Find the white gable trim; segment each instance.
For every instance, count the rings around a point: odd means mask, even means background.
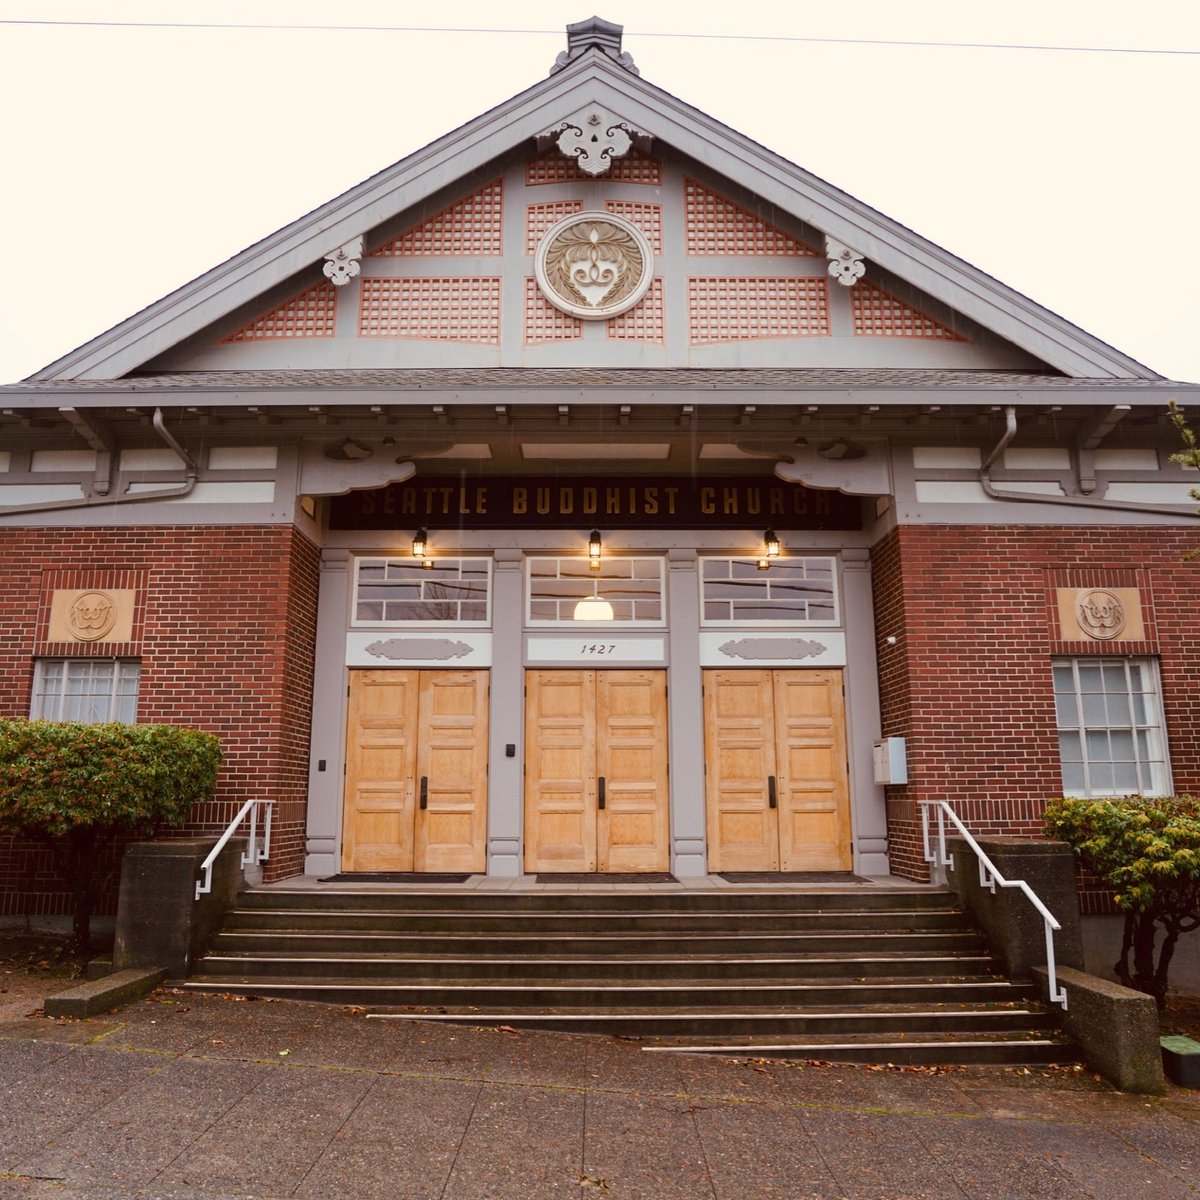
[[[567,114],[589,104],[603,105],[627,121],[836,240],[852,246],[862,255],[1058,370],[1075,377],[1158,380],[1158,374],[859,201],[622,68],[601,52],[593,49],[553,75],[308,214],[36,373],[30,380],[118,379],[278,284],[321,261],[331,250],[385,222],[524,143],[529,143]]]

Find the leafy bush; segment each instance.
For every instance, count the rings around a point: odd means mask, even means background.
[[[152,832],[157,824],[182,825],[193,803],[212,799],[221,755],[218,738],[195,730],[161,725],[85,724],[0,719],[0,827],[48,843],[57,869],[75,896],[75,936],[81,950],[87,949],[91,912],[105,880],[98,876],[97,866],[102,850],[119,836]]]
[[[1169,967],[1180,935],[1200,928],[1200,799],[1187,796],[1156,798],[1134,796],[1108,799],[1058,798],[1048,804],[1045,815],[1046,834],[1069,842],[1085,866],[1113,890],[1116,903],[1126,914],[1121,956],[1114,969],[1122,984],[1153,995],[1161,1010],[1167,994]]]

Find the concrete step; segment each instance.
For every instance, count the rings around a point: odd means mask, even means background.
[[[899,1005],[892,1007],[786,1010],[733,1005],[707,1009],[694,1006],[668,1012],[652,1007],[608,1008],[602,1011],[579,1007],[490,1009],[476,1007],[408,1007],[401,1009],[374,1009],[366,1015],[373,1019],[407,1019],[481,1027],[511,1026],[517,1028],[579,1033],[627,1033],[635,1029],[639,1038],[665,1037],[670,1027],[681,1049],[711,1041],[717,1033],[725,1046],[744,1040],[748,1045],[757,1044],[769,1029],[777,1037],[844,1039],[889,1034],[910,1036],[969,1034],[978,1036],[1051,1037],[1056,1033],[1055,1019],[1042,1008],[1015,1004],[1008,1006],[928,1006]],[[689,1035],[678,1032],[685,1025],[693,1030]]]
[[[284,907],[275,909],[238,906],[227,914],[225,930],[285,930],[393,932],[460,932],[525,934],[616,933],[635,932],[728,934],[751,930],[758,932],[885,931],[960,931],[972,928],[962,912],[949,908],[843,909],[785,912],[774,909],[683,911],[591,908],[565,912],[483,909],[462,910],[361,908],[347,909]]]
[[[470,1008],[491,1011],[531,1008],[654,1009],[703,1005],[720,1012],[732,1006],[787,1008],[793,1012],[812,1007],[865,1007],[896,1004],[1025,1004],[1037,998],[1034,985],[1016,984],[991,976],[964,977],[951,981],[924,979],[833,980],[811,983],[748,980],[714,983],[703,979],[671,983],[617,984],[519,979],[502,982],[483,982],[477,979],[387,979],[346,976],[331,978],[277,975],[263,977],[199,974],[183,982],[185,990],[268,996],[379,1008],[383,1007]]]
[[[620,933],[559,932],[483,933],[471,932],[405,932],[227,929],[216,937],[210,950],[217,955],[275,954],[312,956],[324,954],[391,955],[438,954],[465,955],[664,955],[681,952],[700,955],[909,954],[986,953],[984,938],[974,931],[837,931],[793,933],[760,932],[756,931],[675,933],[639,930]]]
[[[548,912],[557,914],[581,911],[695,912],[772,911],[795,912],[847,909],[886,910],[897,907],[916,910],[957,909],[957,897],[945,889],[925,887],[899,888],[864,885],[817,889],[715,888],[693,891],[683,889],[559,890],[550,885],[527,891],[456,890],[451,887],[424,890],[408,886],[391,890],[342,889],[332,884],[316,889],[289,889],[279,886],[246,889],[238,895],[237,908],[341,910],[370,909],[377,911],[404,912],[414,910],[443,911]]]
[[[209,953],[201,962],[206,976],[261,977],[399,979],[403,978],[498,980],[526,977],[542,982],[612,980],[741,980],[752,978],[779,980],[913,976],[949,978],[991,974],[995,965],[989,954],[928,953],[828,954],[759,955],[739,952],[716,956],[688,953],[686,947],[679,953],[668,955],[583,955],[411,954],[361,954]]]

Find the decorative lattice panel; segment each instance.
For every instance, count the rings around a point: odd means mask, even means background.
[[[502,182],[498,178],[372,252],[370,257],[385,257],[435,255],[481,255],[494,256],[502,253]]]
[[[641,230],[649,242],[652,250],[656,255],[663,252],[662,234],[663,226],[662,205],[636,202],[610,201],[605,204],[606,211],[624,218]]]
[[[493,277],[458,277],[454,278],[369,278],[361,281],[359,335],[367,337],[411,338],[495,344],[499,342],[501,280]]]
[[[555,146],[527,161],[525,183],[529,186],[567,182],[619,182],[660,186],[662,181],[661,161],[633,147],[625,156],[614,159],[609,171],[598,177],[591,176],[581,170],[575,161],[564,156]]]
[[[800,256],[816,256],[817,252],[749,211],[692,180],[687,180],[685,187],[686,227],[686,245],[688,254]]]
[[[527,206],[526,233],[526,253],[530,255],[534,254],[541,239],[550,227],[562,219],[583,209],[583,201],[562,201]]]
[[[876,285],[860,281],[851,291],[854,334],[860,336],[874,336],[928,339],[965,342],[967,338],[920,312]]]
[[[829,311],[827,281],[823,278],[691,278],[688,282],[689,332],[691,344],[786,337],[827,336],[829,332]]]
[[[657,276],[652,281],[646,296],[632,309],[611,319],[607,324],[607,336],[611,339],[663,343],[665,339],[664,292],[663,280]]]
[[[534,278],[527,278],[525,292],[525,344],[532,344],[583,339],[583,321],[561,311],[549,303],[541,293]]]
[[[336,292],[331,282],[322,281],[242,327],[224,339],[224,344],[278,338],[332,337],[335,333]]]

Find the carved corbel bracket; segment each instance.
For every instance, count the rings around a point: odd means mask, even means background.
[[[622,157],[635,145],[647,151],[652,139],[632,128],[618,117],[596,106],[590,106],[585,110],[569,117],[539,136],[537,140],[540,151],[554,144],[565,157],[574,159],[585,173],[595,176],[607,173],[615,159]]]
[[[828,273],[844,286],[851,287],[865,275],[866,267],[863,254],[826,235],[825,240],[825,252],[829,261]]]
[[[890,461],[886,442],[879,440],[861,440],[836,437],[822,442],[799,441],[785,444],[756,441],[738,441],[738,448],[750,454],[776,454],[775,475],[781,480],[820,489],[835,490],[851,495],[889,495],[892,491]]]
[[[325,254],[323,269],[325,275],[337,287],[345,286],[353,278],[359,275],[361,268],[360,262],[364,248],[364,237],[361,235]]]
[[[347,439],[329,446],[307,444],[302,448],[297,490],[299,494],[314,496],[341,495],[353,491],[383,487],[390,483],[406,481],[417,472],[414,462],[396,456],[396,448],[358,439]]]

